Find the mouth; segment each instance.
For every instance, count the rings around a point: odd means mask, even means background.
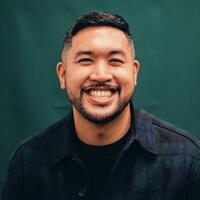
[[[109,90],[92,90],[88,92],[89,95],[94,98],[99,99],[107,99],[111,97],[112,96],[112,92]]]
[[[119,92],[119,89],[116,87],[93,87],[95,88],[89,87],[91,88],[87,88],[82,92],[85,92],[91,101],[96,104],[103,105],[107,104],[111,101],[113,96],[118,92]]]

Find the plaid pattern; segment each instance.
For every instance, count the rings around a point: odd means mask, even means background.
[[[131,128],[132,134],[118,157],[108,178],[107,186],[105,184],[104,200],[175,200],[179,199],[184,200],[200,200],[200,146],[199,141],[182,130],[147,113],[135,106],[132,109],[132,124]],[[73,145],[74,126],[72,113],[68,117],[50,127],[41,133],[24,141],[17,149],[13,155],[9,165],[7,176],[2,195],[2,200],[66,200],[89,199],[91,185],[89,173],[74,150]]]

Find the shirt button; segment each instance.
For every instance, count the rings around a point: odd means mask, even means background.
[[[80,188],[80,190],[78,194],[80,197],[84,197],[86,195],[87,189],[85,188]]]
[[[76,161],[76,158],[74,157],[71,159],[74,161]]]

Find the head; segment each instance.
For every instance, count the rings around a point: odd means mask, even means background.
[[[137,80],[137,76],[139,68],[139,64],[137,60],[135,60],[135,51],[131,34],[130,33],[128,24],[122,17],[114,14],[102,12],[91,12],[79,18],[73,26],[67,32],[64,39],[62,54],[62,61],[57,64],[57,72],[60,82],[61,88],[66,90],[68,97],[71,102],[73,107],[73,111],[78,113],[88,120],[94,123],[106,123],[116,118],[128,107],[132,97]]]
[[[134,50],[134,47],[131,33],[130,32],[128,23],[120,16],[115,14],[110,13],[93,11],[79,18],[69,29],[65,35],[63,43],[63,48],[70,47],[72,43],[72,39],[77,33],[85,28],[89,27],[104,26],[108,26],[119,29],[119,30],[123,31],[133,48]]]

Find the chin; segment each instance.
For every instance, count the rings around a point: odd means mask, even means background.
[[[117,101],[119,100],[113,101],[110,105],[104,106],[92,105],[86,101],[85,102],[83,98],[74,99],[76,98],[71,98],[71,102],[75,108],[84,118],[93,123],[98,124],[103,124],[108,123],[114,120],[115,119],[123,112],[130,102],[131,98],[126,98],[122,100],[124,101]]]
[[[89,121],[96,124],[104,124],[108,123],[112,121],[116,118],[117,118],[118,115],[113,114],[111,115],[95,115],[87,114],[83,116]]]
[[[94,113],[87,111],[86,109],[80,110],[79,111],[83,117],[87,119],[89,121],[96,124],[103,124],[108,123],[112,121],[118,117],[123,111],[126,107],[126,106],[120,109],[118,108],[120,107],[117,107],[111,111],[104,112],[102,113],[97,111]],[[107,108],[103,108],[101,109],[105,109]]]

